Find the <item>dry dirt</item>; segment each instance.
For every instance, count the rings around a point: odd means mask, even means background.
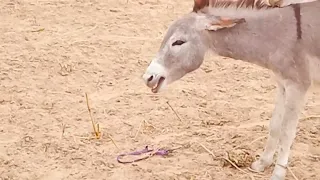
[[[169,179],[237,179],[251,179],[248,175],[236,169],[222,166],[219,158],[232,148],[240,145],[247,148],[250,153],[259,154],[263,147],[273,106],[275,88],[271,73],[259,67],[234,60],[207,56],[201,68],[173,84],[160,94],[154,96],[143,83],[141,76],[160,45],[161,40],[169,24],[178,17],[191,10],[193,1],[133,0],[2,0],[0,7],[0,180],[55,180],[106,179],[110,180]],[[290,168],[299,179],[311,180],[320,179],[320,138],[320,118],[312,118],[301,120],[290,160]],[[115,160],[118,154],[144,148],[148,145],[172,148],[181,146],[168,157],[155,156],[133,164],[120,164]],[[309,94],[307,103],[302,117],[320,114],[320,91],[314,88]],[[94,118],[99,124],[103,135],[101,139],[91,139],[92,127],[84,96],[87,91]],[[268,179],[271,173],[271,168],[255,179]],[[200,144],[213,152],[217,157],[213,158]],[[180,121],[168,104],[167,100],[180,117]],[[111,141],[107,134],[111,135],[119,149]],[[289,172],[286,179],[295,179]]]

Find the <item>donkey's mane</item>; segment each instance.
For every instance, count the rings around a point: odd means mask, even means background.
[[[261,18],[262,16],[266,16],[269,14],[273,14],[279,12],[280,8],[276,6],[273,6],[266,4],[266,0],[203,0],[195,1],[193,9],[193,12],[197,13],[201,13],[223,17],[234,18],[245,18],[243,19]],[[306,1],[304,0],[298,0],[301,1]]]
[[[197,12],[207,7],[211,8],[228,9],[244,9],[251,10],[249,9],[255,10],[253,9],[258,10],[274,8],[266,4],[265,1],[261,0],[203,0],[205,1],[201,1],[201,3],[194,3],[193,11],[196,12]]]

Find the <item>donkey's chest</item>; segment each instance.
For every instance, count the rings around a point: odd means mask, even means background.
[[[315,83],[320,85],[320,59],[315,57],[310,57],[309,59],[310,75],[313,80]]]

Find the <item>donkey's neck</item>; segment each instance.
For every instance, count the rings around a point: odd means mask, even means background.
[[[242,39],[239,38],[235,40],[233,35],[229,35],[231,36],[225,36],[224,35],[223,40],[214,40],[211,48],[216,55],[232,58],[238,60],[240,60],[258,65],[266,68],[270,68],[269,65],[269,57],[270,55],[269,50],[271,49],[261,51],[262,49],[257,46],[253,45],[254,43],[246,42]],[[273,49],[270,51],[276,51],[276,49],[272,47],[267,47]]]
[[[283,55],[287,53],[291,55],[293,53],[289,53],[295,45],[297,41],[296,24],[292,9],[288,8],[284,8],[278,13],[274,13],[259,19],[247,19],[247,23],[239,24],[232,28],[228,28],[210,33],[210,36],[212,44],[212,50],[219,55],[241,60],[251,63],[253,63],[266,68],[271,69],[277,68],[277,64],[283,59]],[[293,57],[285,57],[289,59]]]

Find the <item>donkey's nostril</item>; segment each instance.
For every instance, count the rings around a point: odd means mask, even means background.
[[[156,82],[154,82],[156,79],[157,75],[153,74],[153,75],[148,74],[150,73],[146,73],[143,75],[143,79],[146,84],[146,85],[150,86],[148,85],[154,85],[152,84]]]
[[[153,75],[148,78],[148,82],[152,81],[154,76]]]

